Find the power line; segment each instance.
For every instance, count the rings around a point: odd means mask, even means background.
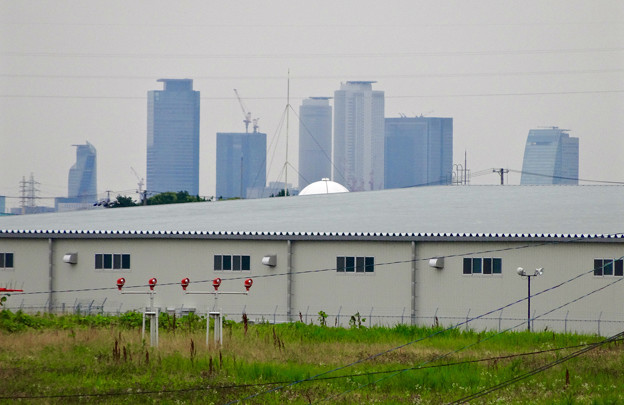
[[[624,280],[624,278],[619,278],[611,282],[565,303],[557,307],[551,309],[531,319],[533,320],[538,319],[574,303],[586,298],[611,286]],[[524,321],[516,325],[515,325],[486,338],[436,357],[433,359],[420,364],[423,365],[436,361],[454,354],[476,345],[480,344],[515,328],[525,323]],[[595,269],[588,270],[590,271],[582,273],[563,283],[546,289],[536,294],[531,296],[534,297],[553,290],[576,279],[595,271]],[[368,383],[355,388],[333,396],[331,397],[333,398],[351,391],[365,387],[372,384],[376,384],[383,380],[393,377],[400,374],[405,371],[400,371],[392,375],[387,376],[373,382]],[[444,330],[443,332],[465,325],[474,320],[490,314],[493,312],[488,313],[462,322]],[[520,302],[531,298],[527,297],[522,300],[516,302]],[[624,256],[622,256],[617,260],[621,260]],[[512,303],[510,306],[516,304]]]
[[[322,376],[363,362],[402,348],[415,343],[435,336],[491,314],[502,310],[528,299],[528,297],[526,297],[501,307],[465,321],[438,332],[431,334],[426,337],[414,340],[405,344],[392,348],[368,357],[340,367],[330,370],[309,378],[292,382],[287,385],[288,386],[314,380]],[[542,243],[537,245],[530,245],[477,252],[472,252],[446,256],[447,257],[464,256],[476,254],[489,253],[495,251],[514,250],[522,248],[533,248],[548,244],[569,243],[578,241],[579,239],[571,241]],[[578,301],[588,296],[604,289],[623,280],[619,279],[602,287],[566,303],[539,316],[541,317],[565,306]],[[575,280],[595,270],[591,269],[556,285],[534,294],[533,297],[549,292]],[[99,288],[56,291],[54,292],[71,292],[84,291],[107,290],[113,289],[114,287],[109,288]],[[285,385],[271,390],[242,399],[243,400],[249,399],[262,394],[281,389],[286,387]],[[335,269],[325,269],[305,271],[293,273],[296,274],[336,270]],[[406,260],[380,264],[381,265],[410,262],[413,260]],[[50,293],[50,291],[41,292],[23,293],[24,294]],[[161,285],[171,285],[175,283],[164,283]],[[284,275],[287,273],[275,274],[277,275]],[[429,258],[416,260],[429,260]],[[238,277],[229,279],[237,279]],[[463,348],[456,351],[465,349]]]
[[[179,59],[290,59],[331,58],[339,59],[360,58],[418,57],[431,56],[443,57],[452,56],[485,56],[508,55],[563,54],[606,53],[624,51],[624,47],[608,47],[604,48],[563,48],[559,49],[505,50],[477,51],[436,51],[402,52],[344,53],[314,53],[248,54],[177,54],[155,53],[96,53],[74,52],[21,52],[13,51],[0,53],[5,56],[20,57],[44,57],[67,58],[116,58],[139,59],[168,59],[172,58]]]
[[[502,306],[496,309],[492,310],[470,319],[451,326],[445,329],[433,333],[425,337],[413,340],[403,344],[357,360],[348,364],[318,374],[311,377],[278,387],[237,400],[227,403],[230,404],[251,399],[264,394],[272,392],[304,382],[316,379],[318,377],[336,372],[373,359],[436,336],[457,328],[468,323],[482,318],[493,313],[498,312],[529,299],[529,297],[525,297]],[[554,290],[558,288],[590,273],[593,273],[594,269],[583,272],[571,278],[535,294],[531,297],[535,297]],[[605,285],[589,294],[584,295],[581,299],[607,287]],[[569,301],[567,305],[578,300]],[[618,282],[623,279],[615,281]],[[616,282],[609,284],[612,285]]]
[[[466,403],[472,400],[479,398],[488,394],[499,390],[507,386],[525,379],[572,359],[612,341],[619,339],[624,336],[624,332],[621,332],[601,342],[595,343],[585,348],[563,357],[526,373],[522,374],[473,394],[461,398],[451,403],[452,404],[457,404]]]
[[[240,28],[240,24],[216,23],[199,24],[189,23],[180,24],[172,23],[107,23],[99,21],[86,23],[41,21],[0,21],[1,25],[24,26],[56,26],[67,27],[71,26],[80,27],[139,27],[178,28]],[[479,23],[461,22],[455,23],[433,22],[417,22],[419,28],[428,27],[447,27],[451,28],[480,27],[501,27],[505,28],[514,26],[523,27],[529,26],[534,27],[572,26],[611,25],[621,26],[624,21],[611,20],[603,21],[553,21],[541,22],[537,21],[494,23]],[[324,23],[312,24],[308,23],[294,24],[285,23],[277,24],[265,24],[257,22],[251,22],[245,27],[254,28],[293,28],[299,30],[303,28],[327,28],[340,29],[363,28],[368,30],[372,28],[413,28],[415,24],[358,24],[348,23],[332,24]]]
[[[541,177],[545,177],[555,179],[569,180],[576,181],[589,182],[600,183],[615,184],[624,185],[624,182],[612,181],[602,180],[584,179],[576,177],[569,177],[552,175],[530,172],[522,171],[512,169],[508,169],[510,172],[535,176]]]
[[[619,94],[624,93],[624,89],[613,89],[609,90],[592,90],[570,91],[532,92],[502,93],[457,93],[435,94],[402,95],[392,96],[385,96],[384,99],[402,99],[451,98],[478,97],[511,97],[561,95],[603,94]],[[105,101],[112,100],[145,100],[146,96],[92,96],[78,95],[74,96],[66,95],[30,95],[8,94],[0,94],[0,98],[29,99],[68,99]],[[283,100],[283,96],[261,96],[259,97],[247,97],[248,100]],[[231,101],[235,99],[229,97],[215,97],[201,96],[201,100],[216,101]],[[291,99],[301,100],[309,97],[307,96],[290,96]]]
[[[379,74],[373,73],[362,75],[368,77],[374,77],[380,79],[396,79],[433,78],[478,77],[538,76],[545,75],[575,75],[598,74],[612,74],[624,72],[624,69],[586,69],[584,70],[554,70],[540,71],[486,72],[464,73],[421,73],[399,74]],[[161,77],[156,75],[150,76],[128,75],[94,75],[40,74],[25,74],[21,73],[13,74],[0,74],[0,77],[12,78],[45,79],[88,79],[135,80],[155,80]],[[265,76],[229,76],[219,75],[203,76],[193,76],[193,80],[284,80],[284,77],[279,75]],[[344,79],[352,74],[345,73],[341,75],[336,74],[328,75],[294,75],[290,79],[299,80],[311,80]]]
[[[86,394],[88,393],[70,394],[46,395],[12,396],[0,396],[0,400],[9,399],[38,399],[94,397],[124,396],[139,395],[165,394],[212,390],[226,390],[259,387],[264,387],[292,382],[292,380],[285,381],[277,381],[261,383],[247,384],[213,385],[166,390],[145,390],[129,392],[128,391]],[[331,376],[319,378],[313,381],[324,381],[348,378],[353,378],[408,371],[412,371],[456,366],[461,365],[502,360],[506,360],[515,358],[532,356],[594,345],[596,343],[586,343],[582,344],[554,348],[542,350],[482,358],[472,359],[440,364],[425,366],[417,366],[408,368],[369,372],[336,376]],[[621,337],[612,339],[609,343],[621,341],[624,340]]]
[[[484,250],[467,252],[443,256],[445,258],[452,258],[495,253],[527,249],[532,249],[552,245],[574,243],[582,241],[584,238],[575,238],[568,241],[549,241],[522,245],[518,246]],[[253,279],[260,279],[293,275],[310,274],[332,271],[337,271],[336,267],[329,268],[304,270],[288,273],[288,272],[259,275],[254,275]],[[104,287],[81,289],[35,291],[33,292],[22,292],[18,295],[32,295],[56,293],[68,293],[110,290],[114,290],[118,287],[112,286],[110,287]],[[430,259],[441,257],[441,256],[436,256],[419,259],[402,260],[375,264],[375,267],[418,262],[429,262]],[[238,276],[225,278],[224,274],[221,277],[223,281],[243,280],[249,278],[249,274]],[[207,279],[192,282],[197,284],[212,283],[213,279]],[[172,282],[164,283],[162,282],[158,285],[163,286],[179,285],[179,282]],[[150,286],[147,284],[137,284],[139,285],[127,286],[125,288],[145,287]],[[609,234],[609,236],[615,236],[624,235],[624,233],[617,233]]]

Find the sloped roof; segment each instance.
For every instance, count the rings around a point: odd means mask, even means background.
[[[554,238],[603,238],[623,240],[624,224],[624,186],[435,186],[414,188],[245,200],[239,200],[109,209],[4,217],[0,217],[0,237],[114,237],[268,239],[396,239],[517,238],[525,239]]]

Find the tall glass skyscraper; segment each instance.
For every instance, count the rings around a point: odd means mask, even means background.
[[[76,147],[76,163],[70,168],[68,178],[68,197],[74,201],[89,202],[97,201],[97,152],[93,145],[88,142],[84,145],[72,145]]]
[[[351,191],[360,191],[384,189],[384,91],[372,91],[372,81],[350,81],[341,84],[340,90],[334,92],[334,105],[333,180],[344,185]]]
[[[216,168],[216,198],[258,198],[262,196],[266,183],[266,133],[254,132],[252,133],[217,133]]]
[[[578,185],[579,167],[579,139],[572,137],[563,129],[553,127],[545,129],[533,129],[529,131],[525,148],[521,179],[521,184],[532,185],[557,184]]]
[[[309,184],[331,176],[331,151],[332,129],[332,110],[329,104],[329,97],[311,97],[304,100],[299,109],[299,189],[302,189]]]
[[[453,132],[453,118],[424,117],[385,118],[385,163],[384,172],[386,189],[431,185],[450,184],[452,180]]]
[[[164,83],[164,90],[148,91],[147,153],[147,166],[146,187],[149,192],[154,193],[186,191],[192,195],[199,195],[199,126],[200,92],[193,90],[193,81],[189,79],[158,79]]]

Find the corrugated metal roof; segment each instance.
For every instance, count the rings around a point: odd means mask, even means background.
[[[395,239],[514,238],[592,238],[621,239],[624,231],[624,186],[437,186],[382,191],[212,202],[110,209],[4,217],[0,218],[0,237],[102,237],[192,238],[293,239]]]

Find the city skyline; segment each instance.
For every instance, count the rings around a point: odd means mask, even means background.
[[[76,5],[66,0],[34,7],[22,2],[0,3],[0,158],[0,195],[7,195],[7,208],[19,202],[19,181],[33,173],[40,186],[41,201],[48,206],[53,196],[66,195],[66,173],[73,163],[71,146],[87,139],[98,147],[98,192],[105,197],[106,191],[135,196],[138,181],[146,175],[146,95],[159,77],[192,78],[201,95],[200,164],[200,196],[215,195],[216,132],[244,132],[243,115],[233,89],[237,88],[270,144],[266,179],[278,182],[285,160],[298,167],[297,106],[308,96],[330,97],[342,81],[374,80],[385,93],[385,117],[426,116],[454,117],[454,163],[467,161],[471,173],[488,173],[471,179],[471,184],[499,184],[499,177],[488,168],[510,168],[506,183],[519,184],[527,131],[532,128],[558,126],[583,139],[578,162],[580,179],[623,182],[624,164],[618,154],[624,147],[624,80],[624,5],[619,1],[509,1],[388,2],[356,1],[309,3],[278,0],[265,5],[253,2],[209,4],[192,0],[177,8],[163,1],[139,1]],[[290,110],[290,129],[283,116],[288,104],[295,107]],[[285,157],[286,137],[289,141],[289,155]]]

